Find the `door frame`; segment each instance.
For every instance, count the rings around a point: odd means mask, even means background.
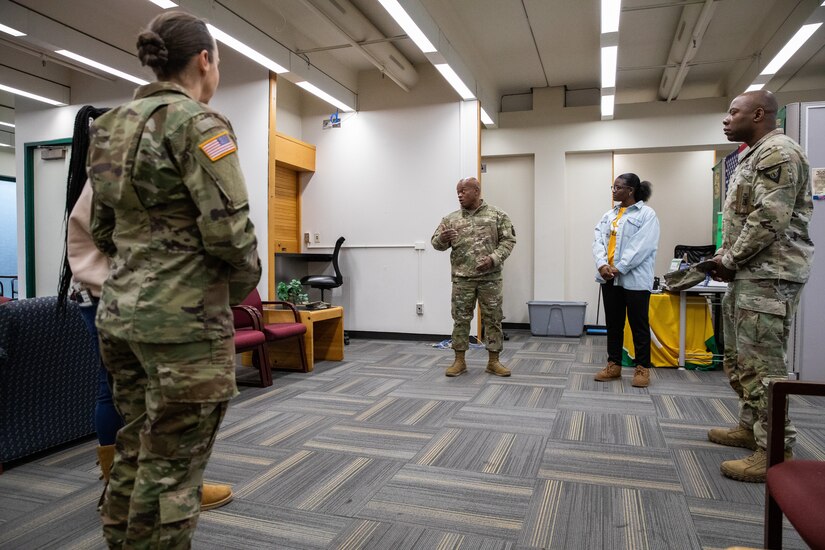
[[[25,268],[26,298],[35,297],[36,278],[35,265],[35,229],[34,222],[35,218],[34,203],[34,153],[39,147],[61,145],[71,146],[72,142],[71,137],[52,140],[24,143],[24,202]]]

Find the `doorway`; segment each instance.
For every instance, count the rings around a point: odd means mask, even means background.
[[[511,255],[504,263],[503,274],[504,279],[503,302],[504,323],[529,324],[529,317],[526,302],[533,300],[534,266],[533,253],[534,245],[534,157],[530,155],[509,157],[482,157],[482,164],[486,165],[486,172],[482,173],[482,198],[488,203],[506,212],[515,226],[517,243]]]

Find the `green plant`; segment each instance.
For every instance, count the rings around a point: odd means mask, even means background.
[[[278,283],[276,291],[278,299],[282,301],[287,301],[296,304],[302,304],[308,302],[308,295],[304,291],[303,286],[298,279],[292,279],[289,283],[283,282]]]

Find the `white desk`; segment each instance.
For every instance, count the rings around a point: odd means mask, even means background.
[[[679,356],[678,363],[681,368],[685,366],[686,321],[687,299],[687,294],[700,295],[716,295],[725,293],[727,289],[727,285],[714,284],[706,286],[703,283],[679,292],[680,297],[679,316]]]

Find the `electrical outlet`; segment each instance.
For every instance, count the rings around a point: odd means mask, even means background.
[[[309,232],[305,232],[304,235],[304,243],[306,244],[310,244],[311,241]]]
[[[314,242],[315,244],[319,244],[321,241],[320,237],[320,233],[314,233]]]
[[[419,315],[423,315],[423,303],[417,303],[416,306],[416,314]]]

